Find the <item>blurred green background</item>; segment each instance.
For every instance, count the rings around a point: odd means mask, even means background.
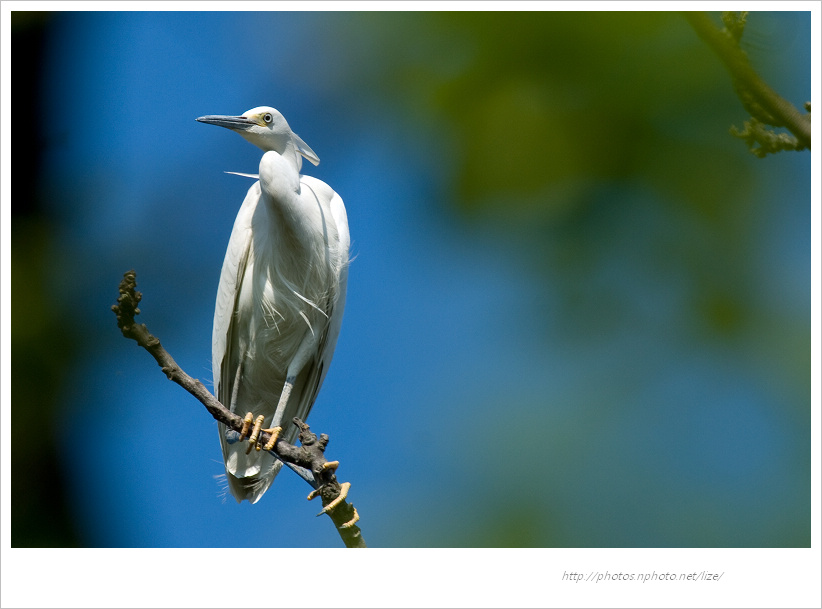
[[[335,361],[309,423],[331,436],[329,457],[341,459],[340,478],[350,480],[366,541],[375,546],[702,547],[810,547],[810,151],[757,158],[727,132],[747,117],[720,62],[678,13],[473,12],[363,13],[90,13],[12,13],[12,357],[12,546],[107,546],[338,545],[333,532],[304,501],[305,485],[282,476],[257,506],[222,504],[211,476],[221,473],[215,425],[133,345],[120,337],[110,310],[122,272],[136,267],[145,321],[189,374],[208,380],[212,305],[231,223],[249,183],[221,171],[255,171],[260,152],[234,136],[194,124],[203,114],[239,114],[256,105],[275,105],[324,162],[314,171],[346,200],[354,247],[346,315]],[[751,13],[742,45],[765,80],[798,108],[810,98],[810,13]],[[36,441],[18,433],[42,416],[46,427]],[[238,539],[232,530],[262,530],[262,534]],[[150,418],[159,409],[169,428]]]

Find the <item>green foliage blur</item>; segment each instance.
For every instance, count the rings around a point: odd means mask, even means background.
[[[80,340],[60,316],[59,298],[48,290],[50,266],[47,253],[55,237],[54,219],[48,216],[42,200],[29,185],[39,183],[43,140],[31,136],[31,130],[16,128],[12,135],[15,153],[12,168],[16,173],[12,185],[12,205],[11,284],[13,319],[11,334],[13,388],[12,429],[30,431],[28,442],[18,434],[12,444],[12,545],[16,547],[71,547],[79,544],[65,497],[64,481],[59,470],[59,456],[53,424],[60,402],[60,394],[72,357],[72,340]],[[43,56],[43,47],[49,19],[48,13],[32,12],[13,12],[12,27],[13,45],[16,57],[25,57],[29,66],[39,66]],[[22,114],[38,107],[39,72],[16,63],[12,75],[13,95],[12,112]],[[35,485],[28,485],[29,480],[37,480]]]
[[[584,323],[619,324],[623,313],[617,291],[588,281],[609,257],[638,255],[633,271],[662,281],[673,275],[688,286],[684,311],[695,331],[732,337],[754,321],[750,279],[743,267],[756,238],[751,196],[770,168],[751,159],[742,143],[728,136],[728,127],[747,118],[719,61],[676,13],[497,13],[369,15],[373,27],[393,39],[381,61],[380,84],[423,127],[437,121],[431,145],[445,147],[457,166],[446,199],[470,222],[491,222],[502,237],[521,243],[522,261],[551,282],[562,282],[558,292],[568,299],[565,313]],[[628,222],[631,214],[653,223],[654,235],[614,234],[618,222]],[[805,164],[808,159],[796,156],[792,161]]]
[[[776,518],[747,538],[728,532],[732,523],[717,511],[744,484],[730,475],[725,489],[688,491],[689,481],[755,453],[767,463],[743,512],[760,510],[758,494],[776,493],[783,475],[803,487],[810,475],[810,303],[783,298],[783,281],[797,280],[791,269],[774,269],[760,243],[776,218],[808,213],[809,199],[781,194],[787,184],[805,184],[793,192],[810,192],[810,154],[791,153],[759,160],[728,129],[748,118],[721,63],[677,13],[462,13],[364,14],[355,19],[371,32],[367,43],[347,36],[359,29],[344,27],[337,44],[360,52],[350,63],[363,65],[361,86],[386,98],[424,138],[430,155],[450,162],[441,204],[455,214],[459,228],[509,252],[511,265],[531,272],[534,291],[517,314],[530,318],[534,335],[567,355],[584,377],[544,396],[517,392],[518,378],[501,378],[501,393],[464,406],[463,418],[453,417],[473,446],[487,446],[494,457],[458,459],[456,469],[477,470],[467,483],[449,489],[483,514],[402,538],[409,545],[476,546],[728,545],[809,546],[809,488],[782,497],[796,518]],[[739,368],[752,377],[750,393],[768,396],[767,415],[796,438],[788,456],[757,443],[746,418],[763,416],[757,407],[734,409],[711,395],[703,405],[682,401],[675,385],[659,391],[671,401],[641,404],[646,389],[680,374],[693,387],[702,373],[688,370],[691,365],[721,374]],[[751,14],[745,47],[768,81],[809,42],[775,14]],[[558,513],[569,508],[568,489],[583,483],[588,529],[564,531]],[[790,237],[810,254],[810,231],[809,227]],[[806,98],[784,90],[779,92],[800,109]],[[442,501],[442,510],[462,513],[458,502]],[[677,445],[693,433],[697,439],[693,446]],[[701,450],[718,451],[700,464]]]

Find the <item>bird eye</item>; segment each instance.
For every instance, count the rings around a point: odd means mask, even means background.
[[[266,113],[265,115],[264,113],[263,119],[265,123],[269,124],[272,122],[273,118],[271,114],[270,113]]]

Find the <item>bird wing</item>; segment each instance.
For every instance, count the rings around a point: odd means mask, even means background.
[[[231,403],[236,371],[239,364],[241,347],[234,335],[236,328],[236,311],[241,288],[248,263],[252,239],[251,221],[260,197],[259,181],[250,187],[236,218],[223,263],[215,308],[212,341],[212,359],[214,387],[214,394],[225,407],[233,410],[237,406]],[[245,455],[245,447],[239,444],[229,445],[226,439],[226,426],[219,422],[218,431],[223,457],[226,464],[226,478],[232,494],[239,502],[244,498],[251,498],[249,488],[233,475],[237,470],[246,468],[245,460],[237,458]],[[231,453],[238,453],[231,459]],[[229,461],[233,463],[233,467],[229,467]]]
[[[310,188],[319,199],[324,211],[328,213],[336,226],[338,238],[337,243],[329,243],[339,274],[339,287],[336,300],[330,303],[325,311],[328,320],[317,347],[317,357],[307,363],[303,371],[306,376],[296,409],[296,416],[305,421],[316,399],[329,368],[336,346],[340,331],[346,300],[350,237],[346,211],[341,197],[323,182],[310,176],[301,176],[301,182]],[[289,426],[292,431],[289,435],[292,443],[298,432],[297,428],[289,425],[292,419],[284,418],[284,424]]]
[[[212,338],[212,366],[215,397],[225,406],[230,409],[231,385],[234,381],[226,364],[231,358],[231,335],[239,290],[243,280],[243,274],[246,268],[252,239],[251,220],[260,197],[260,186],[258,181],[249,190],[236,218],[222,267],[216,302]]]
[[[339,285],[338,296],[332,310],[328,312],[329,318],[328,332],[325,344],[321,352],[321,359],[325,364],[318,382],[317,393],[323,381],[334,352],[339,335],[346,301],[349,258],[350,237],[346,211],[341,197],[334,191],[329,205],[332,217],[337,227],[339,243],[338,250],[340,258]]]

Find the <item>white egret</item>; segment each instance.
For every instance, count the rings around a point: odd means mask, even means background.
[[[214,318],[212,347],[214,392],[219,401],[238,414],[248,413],[258,419],[248,449],[256,443],[257,450],[247,450],[239,433],[218,425],[229,490],[239,503],[245,499],[255,504],[268,489],[283,464],[269,453],[272,441],[261,451],[255,435],[264,425],[275,437],[282,427],[281,436],[292,445],[299,431],[291,422],[295,416],[305,420],[324,380],[338,339],[345,304],[350,240],[346,211],[341,197],[322,181],[300,174],[303,156],[317,166],[320,158],[292,131],[283,116],[274,107],[256,107],[239,116],[203,116],[195,120],[231,129],[264,151],[259,168],[258,181],[251,186],[235,220],[221,272]]]

